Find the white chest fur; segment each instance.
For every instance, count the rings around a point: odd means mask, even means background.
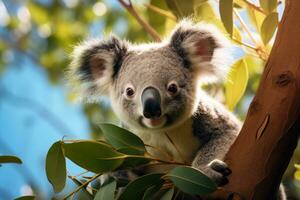
[[[193,120],[189,119],[184,122],[179,126],[175,127],[175,128],[164,131],[142,132],[136,132],[137,135],[142,138],[145,144],[148,145],[147,150],[150,154],[158,158],[165,160],[171,160],[179,162],[184,162],[191,163],[194,157],[196,152],[200,145],[200,140],[193,135],[192,125],[192,121]]]

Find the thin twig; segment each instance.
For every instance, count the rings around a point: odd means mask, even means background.
[[[257,44],[257,42],[249,29],[239,14],[236,10],[237,9],[233,9],[234,14],[237,18],[239,21],[241,25],[241,26],[249,36],[249,37],[256,46]]]
[[[68,179],[69,178],[76,184],[80,186],[84,183],[85,182],[83,182],[79,180],[74,176],[70,175],[68,175]],[[87,185],[86,187],[87,189],[91,189],[91,190],[96,192],[97,190],[96,189],[92,187]],[[88,191],[87,191],[88,193],[90,192]]]
[[[266,15],[266,13],[258,6],[257,6],[253,3],[247,0],[243,0],[244,4],[245,3],[250,7],[263,14]]]
[[[62,199],[65,200],[66,200],[81,189],[86,186],[91,182],[96,179],[103,174],[101,173],[95,175],[90,179],[88,180],[78,187],[73,191],[67,195],[67,196]]]
[[[141,17],[136,11],[132,4],[130,0],[127,2],[124,1],[126,0],[118,0],[121,5],[135,18],[138,22],[150,35],[155,41],[159,42],[161,41],[161,37],[160,36],[154,28],[143,19]]]
[[[185,163],[173,161],[170,161],[164,160],[157,158],[148,156],[132,155],[125,155],[125,157],[130,158],[143,158],[150,159],[150,160],[159,162],[167,164],[183,165],[188,165]]]
[[[165,155],[170,159],[172,159],[172,155],[168,152],[167,152],[162,149],[158,147],[153,146],[148,144],[145,144],[146,147],[148,147],[152,148],[158,152],[164,154]],[[150,155],[150,154],[148,151],[147,153]],[[152,154],[151,156],[153,156]]]
[[[89,172],[91,172],[87,170],[85,171],[75,175],[70,176],[72,177],[78,177],[83,175]]]
[[[150,4],[144,4],[145,6],[146,7],[154,12],[155,12],[161,15],[171,19],[175,21],[177,21],[177,20],[176,16],[175,16],[168,11],[152,5]]]
[[[251,45],[244,42],[240,41],[237,39],[232,37],[231,39],[239,44],[251,49],[255,51],[257,51],[257,48]]]
[[[248,35],[249,37],[252,41],[257,47],[258,48],[255,48],[256,53],[258,54],[261,59],[265,60],[268,58],[266,58],[267,53],[265,51],[262,47],[259,46],[261,46],[256,40],[247,26],[239,14],[236,9],[233,9],[233,12],[235,16],[236,16],[240,23],[242,28],[243,28]]]
[[[185,161],[183,156],[176,145],[166,132],[164,132],[165,135],[169,141],[173,146],[177,152],[183,162],[186,163],[186,161]]]

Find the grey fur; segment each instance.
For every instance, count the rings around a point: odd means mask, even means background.
[[[219,185],[226,184],[230,170],[222,160],[237,136],[241,126],[239,120],[222,105],[211,98],[201,90],[200,85],[203,81],[219,80],[227,74],[229,57],[228,52],[228,40],[215,28],[205,24],[193,24],[188,21],[183,21],[175,29],[169,38],[160,43],[133,45],[114,37],[107,40],[101,40],[95,39],[91,42],[87,42],[76,47],[70,71],[70,78],[77,80],[80,84],[76,85],[79,92],[86,98],[92,98],[106,95],[110,97],[112,108],[125,126],[140,137],[146,144],[157,147],[165,152],[164,154],[154,149],[148,149],[149,153],[161,159],[169,159],[188,163],[204,172]],[[146,119],[143,115],[141,100],[141,94],[146,87],[156,88],[160,92],[162,116],[156,119],[159,125],[152,125],[153,121]],[[167,89],[170,82],[178,86],[178,92],[170,94]],[[129,87],[135,92],[130,97],[126,96],[126,91]],[[96,62],[91,59],[96,57]],[[88,88],[91,92],[85,92]]]
[[[223,185],[227,182],[226,175],[230,175],[222,172],[227,170],[227,165],[219,161],[223,159],[229,148],[232,144],[237,136],[239,131],[241,127],[241,123],[229,112],[220,104],[212,99],[208,98],[200,102],[197,112],[193,115],[193,129],[194,133],[203,143],[196,155],[192,165],[197,168],[202,170],[208,175],[214,179],[219,185]]]

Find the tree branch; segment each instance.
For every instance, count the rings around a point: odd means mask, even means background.
[[[238,137],[230,149],[225,159],[233,173],[229,177],[229,184],[223,188],[227,191],[232,191],[241,195],[235,199],[249,199],[253,200],[270,199],[277,199],[277,191],[283,174],[291,158],[297,143],[300,130],[300,29],[300,0],[287,0],[283,17],[279,25],[277,34],[274,45],[262,76],[260,85],[250,107],[242,129]]]
[[[136,11],[132,4],[133,3],[129,0],[130,1],[126,2],[123,0],[118,0],[121,5],[135,18],[138,22],[150,35],[156,42],[160,42],[161,40],[160,36],[153,27],[149,24],[143,19],[141,17]]]
[[[248,5],[250,7],[259,12],[264,14],[265,16],[266,14],[260,7],[255,5],[255,4],[251,2],[246,0],[241,0]]]
[[[152,5],[150,4],[145,4],[145,8],[146,7],[154,12],[155,12],[161,15],[171,19],[174,21],[178,21],[177,20],[176,16],[175,16],[171,13],[168,11]]]

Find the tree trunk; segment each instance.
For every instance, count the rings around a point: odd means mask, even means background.
[[[297,144],[298,136],[300,129],[300,0],[287,0],[283,17],[279,25],[276,39],[271,53],[261,78],[261,83],[249,109],[245,122],[239,136],[228,152],[225,160],[229,165],[233,172],[229,177],[229,183],[224,187],[224,191],[230,191],[237,194],[234,199],[248,199],[265,200],[276,199],[276,194],[283,174],[292,156],[294,150]]]

